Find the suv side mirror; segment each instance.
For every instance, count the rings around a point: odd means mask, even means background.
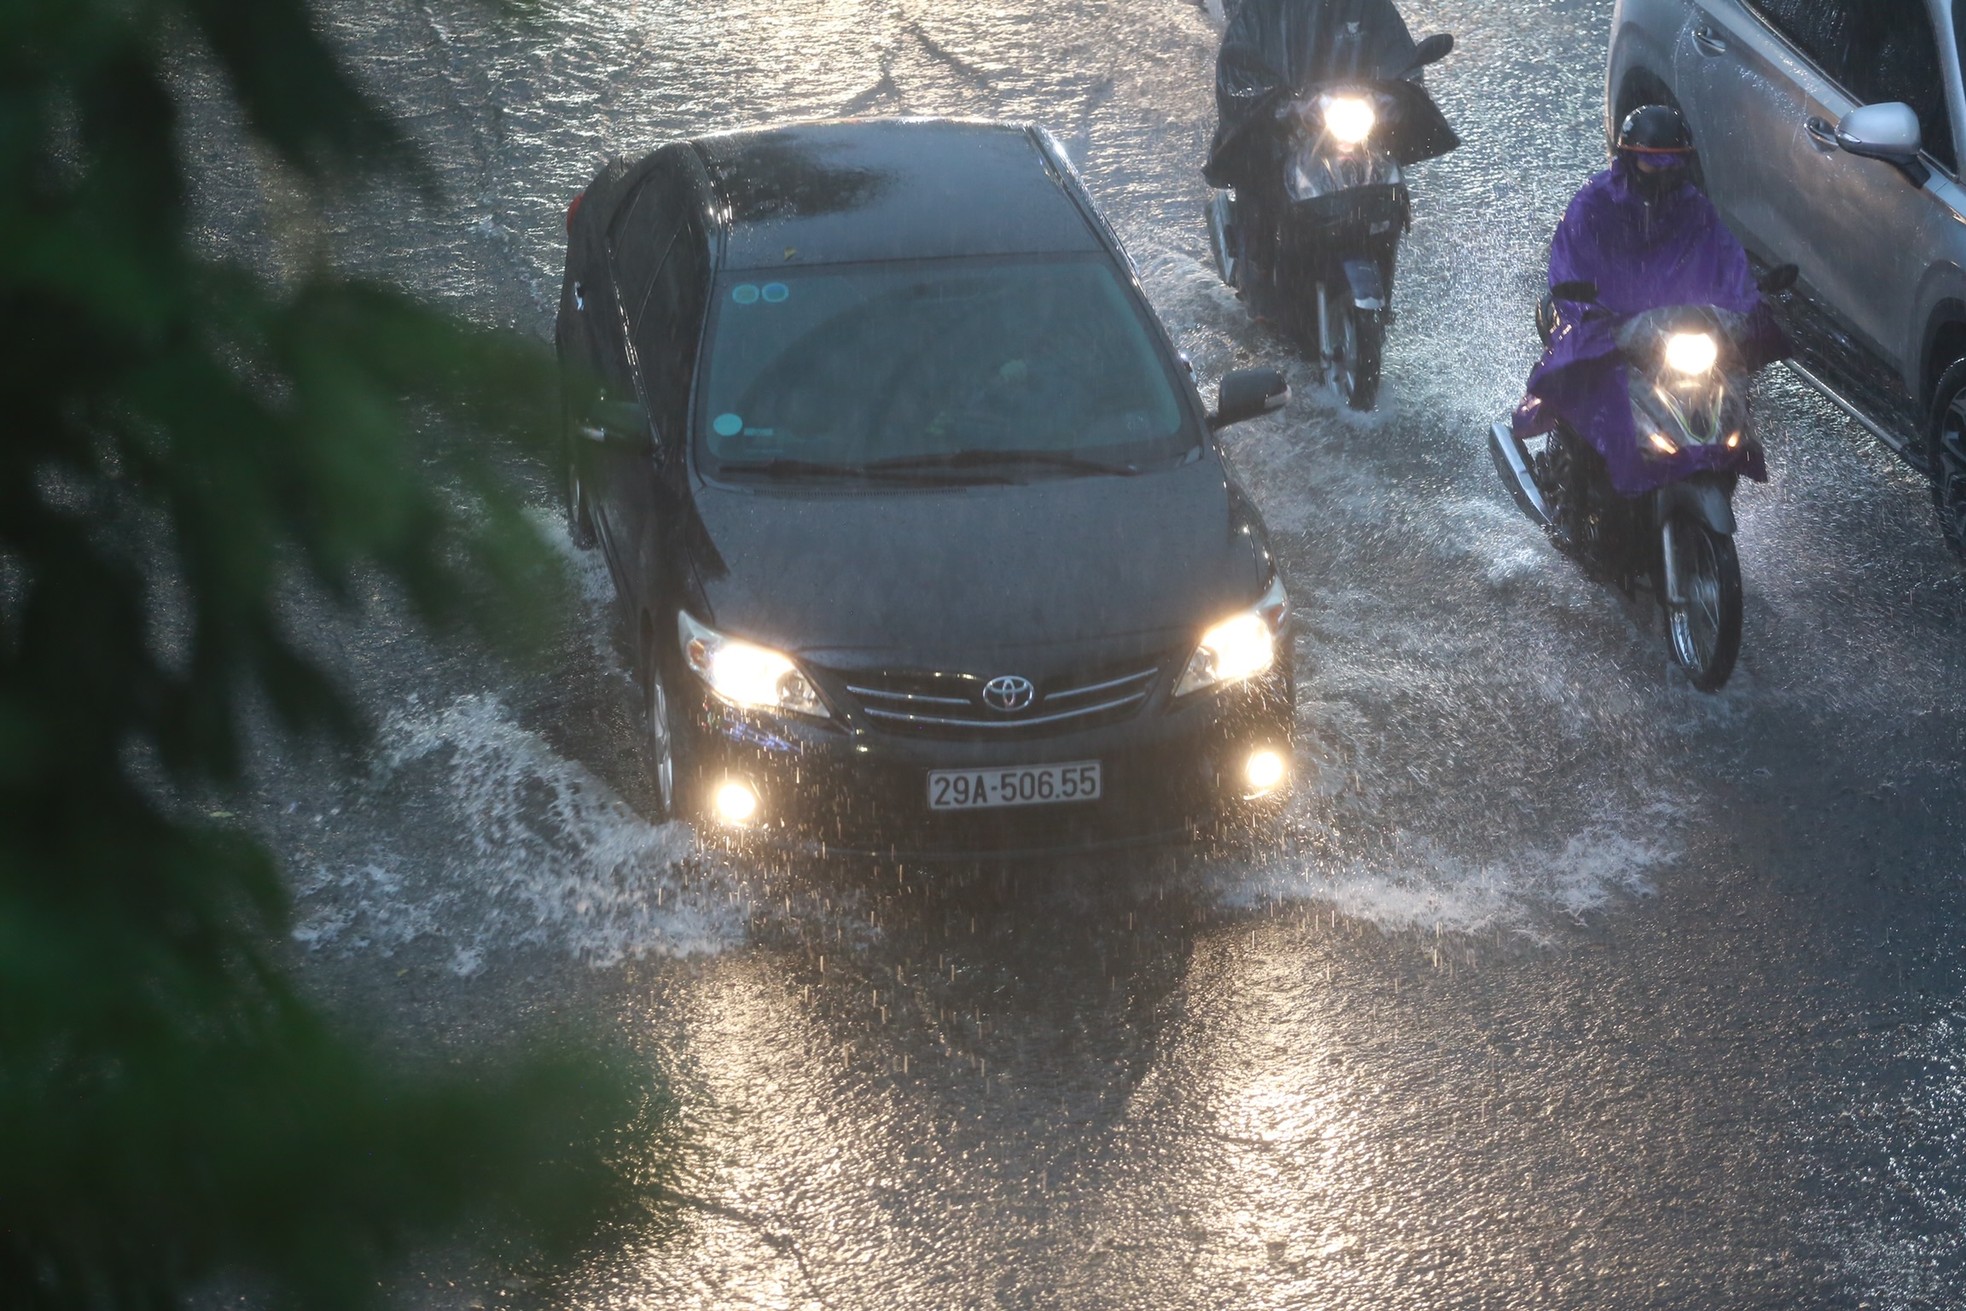
[[[1290,398],[1290,389],[1282,373],[1274,368],[1263,367],[1236,371],[1224,375],[1219,386],[1217,411],[1208,417],[1209,429],[1214,430],[1284,408]]]
[[[1916,161],[1921,149],[1921,134],[1916,114],[1908,105],[1898,102],[1886,102],[1861,107],[1846,115],[1835,129],[1836,142],[1846,153],[1903,165]]]

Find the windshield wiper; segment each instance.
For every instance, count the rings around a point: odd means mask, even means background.
[[[845,480],[871,480],[928,484],[947,484],[951,479],[933,476],[933,465],[915,469],[904,464],[894,465],[882,460],[867,464],[813,461],[790,457],[773,457],[765,459],[719,461],[716,467],[716,474],[761,475],[769,477],[814,478]]]
[[[972,449],[948,453],[895,457],[874,461],[865,467],[873,470],[922,471],[942,469],[965,470],[1030,465],[1081,473],[1132,477],[1140,472],[1135,466],[1107,463],[1064,451],[1022,448],[1005,450]]]

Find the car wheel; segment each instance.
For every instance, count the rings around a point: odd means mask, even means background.
[[[563,506],[568,534],[575,548],[584,551],[592,549],[597,541],[590,507],[580,475],[576,456],[577,450],[573,433],[572,406],[562,397],[561,460],[564,472]]]
[[[676,730],[676,714],[657,660],[648,652],[644,657],[640,680],[642,693],[642,751],[645,780],[643,812],[651,823],[665,823],[679,817],[678,792],[681,735]]]
[[[1942,376],[1937,388],[1928,438],[1928,460],[1933,479],[1932,492],[1944,536],[1954,552],[1966,559],[1966,359],[1953,363]]]
[[[575,548],[582,551],[592,550],[598,543],[590,508],[578,470],[569,453],[566,501],[567,525],[570,539]]]

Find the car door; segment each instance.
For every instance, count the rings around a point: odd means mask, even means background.
[[[635,326],[681,224],[681,202],[673,193],[673,176],[656,161],[646,169],[617,209],[607,233],[611,300],[609,326],[614,343],[600,381],[604,392],[596,408],[596,421],[585,430],[593,442],[585,453],[595,524],[624,595],[636,596],[640,535],[653,479],[655,459],[654,428],[642,386]]]
[[[652,442],[634,476],[641,479],[643,495],[624,499],[619,532],[633,545],[626,551],[641,596],[656,599],[664,594],[663,566],[673,557],[686,489],[691,392],[707,303],[711,266],[708,225],[688,188],[682,188],[674,233],[646,296],[629,314],[639,392],[647,409]]]
[[[1855,10],[1871,0],[1699,0],[1675,50],[1675,79],[1699,149],[1707,191],[1729,226],[1752,252],[1771,262],[1797,261],[1806,280],[1813,271],[1804,260],[1795,210],[1802,201],[1795,165],[1799,154],[1810,150],[1804,129],[1805,84],[1824,82],[1819,66],[1840,64]]]
[[[1867,352],[1896,375],[1907,358],[1908,310],[1950,220],[1931,185],[1947,185],[1956,165],[1954,126],[1941,73],[1945,63],[1925,0],[1702,0],[1677,57],[1698,109],[1695,120],[1710,193],[1735,233],[1764,260],[1797,263],[1805,291]],[[1848,154],[1836,145],[1834,128],[1853,108],[1892,100],[1910,103],[1920,116],[1933,183],[1922,185],[1895,165]]]
[[[607,411],[614,398],[632,394],[620,308],[615,294],[608,240],[609,223],[596,206],[608,204],[610,179],[603,175],[584,196],[577,216],[569,222],[569,264],[558,343],[561,354],[565,445],[563,456],[570,462],[588,506],[590,519],[598,533],[602,517],[598,502]]]
[[[1937,30],[1925,0],[1862,0],[1860,20],[1852,25],[1841,69],[1807,78],[1801,88],[1801,131],[1791,139],[1797,203],[1793,206],[1796,253],[1790,255],[1831,310],[1898,373],[1915,372],[1912,313],[1925,272],[1944,257],[1944,239],[1954,222],[1950,208],[1935,194],[1956,176],[1957,158]],[[1887,102],[1908,103],[1918,115],[1923,146],[1922,168],[1911,169],[1850,154],[1835,145],[1834,126],[1856,107]]]

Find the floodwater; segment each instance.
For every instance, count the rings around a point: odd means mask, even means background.
[[[541,0],[499,21],[460,0],[337,0],[322,15],[353,68],[422,144],[449,203],[351,203],[324,236],[347,264],[489,321],[548,337],[559,287],[563,208],[607,155],[702,131],[791,117],[949,113],[1042,121],[1068,146],[1202,380],[1257,361],[1288,367],[1298,399],[1284,415],[1230,429],[1231,455],[1271,526],[1297,606],[1301,789],[1279,843],[1249,851],[1147,853],[975,869],[840,865],[702,851],[681,827],[651,828],[630,811],[635,706],[600,564],[571,550],[538,473],[541,527],[573,566],[563,632],[535,668],[430,645],[379,600],[364,623],[321,630],[382,727],[373,755],[342,773],[310,758],[269,764],[258,812],[298,889],[297,959],[326,997],[427,1043],[467,1045],[562,1021],[609,1030],[668,1071],[684,1104],[686,1191],[708,1204],[607,1241],[566,1287],[518,1289],[479,1269],[405,1277],[403,1304],[584,1307],[1966,1307],[1966,1012],[1961,1002],[1966,590],[1912,474],[1784,373],[1759,389],[1774,478],[1738,498],[1748,615],[1742,666],[1722,696],[1701,697],[1670,669],[1655,613],[1579,577],[1511,507],[1481,443],[1535,356],[1530,316],[1547,237],[1572,190],[1603,161],[1602,74],[1610,0],[1408,0],[1414,32],[1453,31],[1459,48],[1427,78],[1466,144],[1419,169],[1379,412],[1345,413],[1212,276],[1199,217],[1216,27],[1193,0],[730,0]],[[217,121],[192,143],[213,166],[213,245],[252,256],[277,226]]]

